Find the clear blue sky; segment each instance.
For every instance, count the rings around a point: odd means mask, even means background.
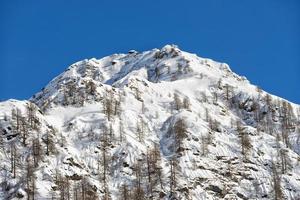
[[[149,1],[135,0],[121,0],[117,1],[109,0],[75,0],[71,1],[61,0],[36,1],[30,0],[0,0],[0,99],[4,100],[9,98],[26,99],[37,92],[69,65],[79,60],[94,57],[99,58],[114,53],[126,52],[131,49],[141,51],[163,46],[169,43],[177,44],[183,50],[193,52],[201,56],[228,63],[235,72],[248,78],[251,82],[276,95],[283,97],[296,103],[300,103],[300,0],[294,0],[184,0],[153,0]]]

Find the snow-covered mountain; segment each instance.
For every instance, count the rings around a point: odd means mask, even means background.
[[[221,63],[182,51],[174,45],[167,45],[160,49],[155,49],[141,53],[132,50],[125,54],[116,54],[99,59],[83,60],[72,65],[54,79],[44,88],[27,101],[9,100],[0,103],[0,199],[125,199],[254,199],[300,199],[300,106],[270,94],[251,84],[247,79],[232,72],[227,64]]]

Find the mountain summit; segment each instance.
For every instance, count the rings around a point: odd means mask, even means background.
[[[73,199],[77,200],[112,199],[179,199],[300,199],[300,106],[270,94],[251,84],[247,79],[232,72],[227,64],[221,63],[182,51],[176,45],[167,45],[162,48],[143,52],[131,50],[126,54],[115,54],[99,59],[84,60],[73,64],[27,101],[8,100],[0,103],[0,158],[1,162],[0,175],[0,199]]]

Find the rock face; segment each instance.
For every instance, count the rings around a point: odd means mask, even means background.
[[[116,54],[99,59],[86,60],[75,63],[54,79],[42,90],[27,101],[8,100],[0,103],[0,158],[1,162],[0,175],[0,199],[96,199],[261,199],[300,199],[300,127],[300,106],[269,94],[250,83],[247,79],[232,72],[227,64],[217,62],[182,51],[173,45],[167,45],[161,49],[156,49],[140,53],[131,49],[128,54]]]

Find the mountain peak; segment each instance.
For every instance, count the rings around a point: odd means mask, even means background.
[[[97,87],[104,84],[119,87],[134,75],[153,83],[157,83],[163,81],[174,81],[182,79],[205,77],[216,81],[222,77],[231,76],[242,81],[242,78],[232,72],[227,64],[215,62],[209,59],[200,58],[194,54],[192,54],[182,51],[175,45],[166,45],[159,50],[155,49],[139,53],[131,49],[128,54],[115,54],[99,59],[87,59],[74,63],[61,74],[53,80],[40,92],[35,95],[31,100],[39,105],[40,105],[40,98],[44,104],[43,98],[50,99],[55,101],[57,96],[62,96],[63,88],[68,84],[75,84],[77,88],[85,87],[85,84],[93,82]]]
[[[167,44],[161,48],[161,52],[162,51],[170,52],[174,50],[180,51],[179,47],[177,46],[179,45],[173,44]]]
[[[180,199],[184,200],[193,199],[275,199],[279,196],[286,199],[295,199],[300,195],[299,168],[300,106],[272,95],[251,84],[247,79],[232,72],[227,64],[221,63],[183,51],[174,45],[167,45],[162,48],[141,52],[131,50],[126,54],[115,54],[99,59],[92,58],[76,62],[55,78],[40,92],[35,95],[28,101],[11,100],[0,103],[0,157],[2,166],[0,172],[0,199],[29,199],[33,196],[37,199],[75,199],[80,196],[85,199]]]

